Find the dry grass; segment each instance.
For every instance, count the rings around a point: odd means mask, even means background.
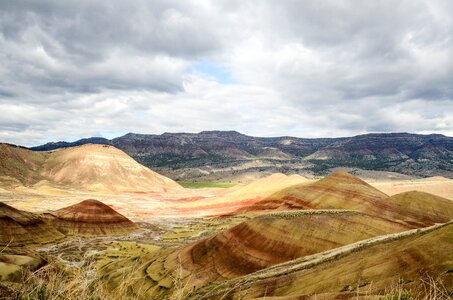
[[[422,278],[418,280],[418,290],[405,288],[406,281],[399,279],[397,283],[388,290],[385,295],[382,296],[378,299],[383,300],[448,300],[452,298],[442,281],[433,277],[427,274]]]
[[[263,218],[268,217],[281,219],[281,218],[285,219],[294,218],[300,216],[309,215],[330,214],[354,213],[357,213],[357,211],[351,210],[332,209],[328,210],[292,210],[278,211],[267,213],[262,213],[264,214],[257,216]]]
[[[15,285],[0,283],[0,299],[11,300],[68,300],[72,299],[83,300],[109,300],[142,299],[145,295],[139,290],[131,290],[133,286],[129,285],[131,279],[126,274],[122,281],[124,283],[114,289],[110,289],[106,286],[102,285],[95,275],[92,265],[86,265],[80,268],[62,268],[55,265],[49,265],[35,272],[25,271],[23,275],[23,281]],[[371,299],[388,300],[447,300],[452,299],[443,283],[431,276],[427,275],[423,278],[418,280],[418,290],[405,288],[406,283],[401,279],[387,290],[383,295],[376,295],[371,291],[357,288],[353,293],[345,291],[351,295],[356,294],[350,299],[364,299],[363,297]],[[185,291],[187,287],[182,284],[176,277],[174,285],[180,289],[168,299],[174,300],[190,299]],[[219,295],[219,299],[224,299],[229,293],[223,295]],[[370,289],[371,285],[367,287]]]
[[[69,267],[56,263],[50,264],[36,271],[32,272],[28,270],[23,270],[22,279],[19,283],[2,283],[0,286],[0,299],[23,300],[57,300],[70,299],[93,300],[109,299],[113,300],[132,299],[138,299],[138,297],[131,292],[128,284],[130,278],[124,277],[124,283],[113,289],[111,289],[102,283],[96,275],[95,265],[91,262],[86,262],[82,267]]]

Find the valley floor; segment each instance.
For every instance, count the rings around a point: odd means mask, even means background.
[[[382,271],[387,281],[376,281],[376,290],[372,285],[374,268],[381,268],[381,262],[371,261],[368,269],[351,269],[341,266],[330,271],[331,262],[343,260],[349,264],[355,255],[365,262],[378,245],[389,245],[402,260],[408,261],[408,270],[415,254],[420,261],[432,262],[432,270],[442,272],[431,283],[435,297],[427,298],[417,290],[422,299],[452,299],[448,293],[453,289],[453,241],[450,234],[453,228],[451,222],[424,228],[411,227],[402,222],[392,223],[377,217],[342,208],[327,213],[345,215],[336,219],[346,222],[336,224],[322,223],[333,231],[355,224],[350,236],[357,235],[357,240],[343,244],[328,231],[304,228],[304,215],[318,214],[323,215],[325,211],[315,207],[312,213],[283,212],[275,213],[251,211],[245,213],[230,214],[237,208],[255,203],[274,193],[270,183],[263,181],[257,186],[240,184],[233,187],[182,189],[165,192],[127,192],[111,194],[72,190],[19,188],[0,191],[0,201],[18,209],[41,214],[75,204],[87,199],[99,200],[136,223],[140,228],[135,233],[123,236],[97,237],[67,237],[55,243],[29,247],[29,251],[42,257],[49,263],[38,271],[24,274],[19,283],[0,283],[0,295],[7,299],[40,299],[40,292],[49,295],[48,299],[293,299],[312,299],[313,294],[319,294],[320,299],[404,299],[401,295],[414,288],[415,278],[403,286],[398,280],[400,269],[389,275],[394,265],[387,265]],[[384,197],[412,190],[424,191],[453,200],[453,180],[442,178],[369,180],[370,187],[365,183],[358,183],[366,189],[365,197]],[[314,236],[311,243],[320,249],[317,253],[301,257],[294,254],[293,260],[273,265],[267,262],[276,258],[258,253],[261,248],[277,249],[283,247],[299,250],[295,236],[305,230]],[[323,285],[310,281],[312,289],[301,289],[298,277],[315,271],[322,275],[312,277],[319,281],[329,278],[331,285]],[[245,264],[263,264],[263,269],[246,274],[234,274],[234,261],[240,261]],[[186,267],[198,268],[197,263],[204,264],[203,258],[214,268],[196,274],[201,277],[194,279]],[[278,177],[271,181],[294,180],[301,187],[314,183],[314,179]],[[333,279],[329,274],[343,269],[356,275],[338,274],[351,281]],[[222,261],[225,254],[222,249],[230,247],[226,266],[215,260],[217,249],[221,252],[218,256]],[[431,242],[436,243],[433,251],[409,252]],[[251,237],[242,241],[244,245],[233,247],[235,235]],[[250,253],[243,250],[256,240],[263,242]],[[221,276],[211,283],[201,282],[203,276],[214,276]],[[366,293],[359,292],[355,287],[366,281]],[[383,254],[376,259],[391,260],[384,254],[385,246],[377,249]],[[383,292],[385,283],[389,285],[388,296]],[[280,219],[274,222],[267,219],[275,215]],[[294,298],[274,298],[267,295],[278,297],[288,295]],[[429,255],[437,258],[434,262],[427,259]],[[370,219],[361,224],[361,217]],[[267,240],[272,231],[276,236]],[[267,220],[260,224],[262,216]],[[385,193],[374,191],[374,187]],[[10,250],[7,246],[1,252]],[[287,246],[294,241],[295,246]],[[267,288],[273,284],[272,291]],[[223,248],[218,245],[230,245]]]
[[[19,209],[39,213],[72,205],[86,199],[97,199],[108,205],[135,222],[146,222],[164,219],[179,219],[217,215],[231,211],[231,206],[218,206],[206,209],[206,204],[215,199],[226,198],[234,191],[241,189],[246,184],[239,184],[228,188],[188,188],[181,190],[173,190],[166,192],[151,192],[147,193],[137,192],[130,192],[115,194],[110,194],[72,190],[46,190],[28,189],[23,187],[12,190],[0,190],[0,200]],[[383,178],[366,180],[373,186],[390,196],[400,193],[415,190],[429,193],[453,200],[453,180],[441,177],[433,177],[422,179],[401,179]],[[306,182],[314,182],[316,179],[311,179]]]

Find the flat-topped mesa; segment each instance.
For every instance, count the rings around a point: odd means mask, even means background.
[[[0,202],[0,246],[16,247],[37,244],[43,244],[56,241],[64,237],[64,235],[56,229],[50,226],[39,216],[32,213],[19,210],[12,207],[4,203]]]
[[[121,235],[128,234],[138,229],[138,226],[128,219],[107,205],[97,200],[90,199],[71,206],[60,209],[50,214],[50,219],[52,223],[56,227],[62,232],[68,235],[93,236],[98,236]]]

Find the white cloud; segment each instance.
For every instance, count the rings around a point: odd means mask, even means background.
[[[324,136],[340,136],[380,131],[402,131],[453,134],[453,125],[449,118],[453,113],[453,20],[449,13],[453,8],[450,1],[363,1],[290,1],[278,3],[274,1],[135,1],[126,3],[122,1],[18,1],[0,3],[0,140],[27,145],[37,144],[50,140],[69,140],[95,135],[113,135],[127,132],[156,133],[167,131],[197,131],[215,129],[235,130],[260,136],[291,135],[311,137]],[[233,80],[216,82],[216,70],[220,70]],[[201,62],[206,73],[194,72],[192,68]]]

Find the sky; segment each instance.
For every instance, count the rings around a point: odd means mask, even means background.
[[[259,136],[336,137],[375,132],[441,133],[453,137],[453,0],[357,1],[327,0],[320,1],[226,0],[201,1],[144,0],[118,1],[114,0],[16,1],[0,0],[0,141],[29,146],[60,140],[72,141],[83,137],[100,136],[111,138],[130,132],[157,134],[165,132],[197,132],[205,130],[236,130],[242,133]]]

